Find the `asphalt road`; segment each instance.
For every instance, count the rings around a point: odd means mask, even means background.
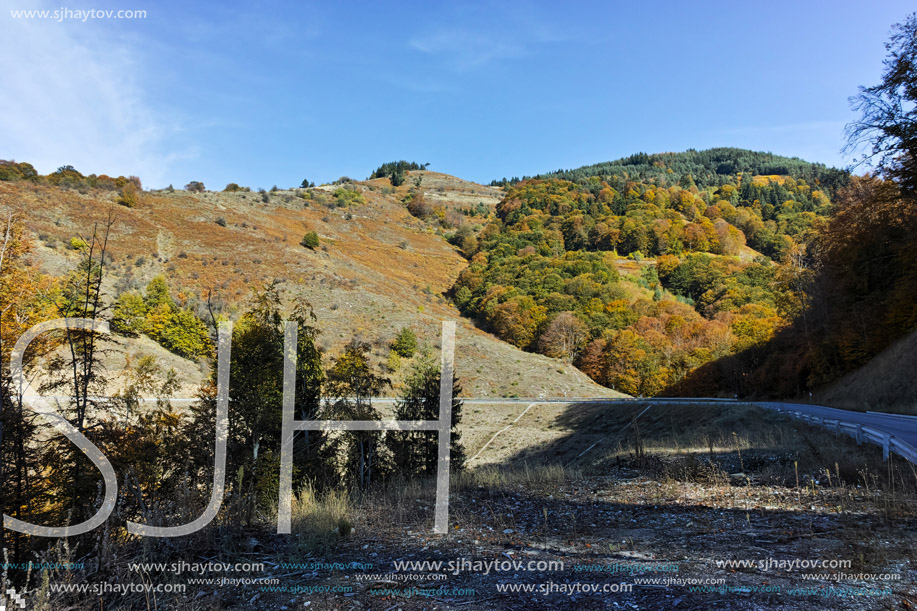
[[[823,418],[834,419],[867,426],[882,432],[891,434],[897,439],[917,448],[917,417],[873,412],[858,412],[810,404],[779,402],[755,402],[739,401],[743,404],[752,403],[763,407],[797,411]],[[529,403],[573,403],[628,404],[638,403],[646,405],[658,405],[684,403],[706,403],[723,405],[734,404],[734,400],[718,398],[625,398],[619,399],[595,398],[553,397],[501,398],[476,398],[462,398],[466,404]],[[189,404],[197,400],[183,398],[170,400],[176,405]],[[394,403],[398,399],[390,398],[377,398],[372,401],[381,404]],[[64,399],[61,397],[49,397],[45,399]]]
[[[858,412],[816,405],[779,402],[763,402],[759,405],[791,410],[823,418],[834,419],[864,425],[892,435],[896,438],[917,448],[917,417],[871,412]]]

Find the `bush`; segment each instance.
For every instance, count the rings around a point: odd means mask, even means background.
[[[226,185],[223,191],[226,192],[241,192],[247,190],[236,183],[230,183]]]
[[[88,248],[88,245],[86,241],[79,237],[72,237],[69,243],[71,250],[82,250]]]
[[[392,349],[390,349],[386,363],[386,367],[389,372],[393,373],[397,372],[400,368],[402,363],[402,357],[396,352]]]
[[[201,193],[205,191],[205,187],[203,183],[198,181],[192,181],[185,185],[185,190],[189,192],[197,193]]]
[[[122,188],[118,203],[129,208],[135,208],[140,202],[140,191],[134,182],[129,182]]]
[[[319,246],[320,242],[318,235],[315,231],[310,231],[304,235],[300,243],[303,246],[312,250],[313,250]]]
[[[171,297],[168,285],[164,276],[160,274],[154,277],[148,284],[145,290],[145,300],[148,310],[152,310],[164,304],[170,308],[174,307],[174,303]]]
[[[147,285],[144,296],[134,292],[125,292],[115,301],[111,324],[114,331],[123,335],[133,336],[143,333],[169,350],[185,358],[201,358],[209,355],[213,347],[206,325],[193,311],[179,308],[172,298],[164,276],[158,275]]]
[[[391,346],[392,351],[404,358],[411,358],[417,350],[417,337],[411,328],[403,327],[397,336]]]
[[[422,191],[412,191],[407,195],[403,201],[406,203],[409,213],[418,218],[425,219],[433,214],[433,206],[425,201],[424,192]]]
[[[336,199],[336,205],[339,207],[344,207],[351,204],[360,205],[367,203],[364,197],[357,189],[350,187],[342,187],[335,190],[333,194]]]
[[[13,181],[37,177],[38,173],[30,163],[17,163],[13,161],[0,160],[0,181]]]
[[[172,310],[171,316],[166,318],[164,327],[162,329],[160,341],[165,348],[181,356],[188,358],[201,358],[210,354],[212,346],[206,325],[190,310]]]
[[[126,292],[119,296],[114,306],[111,324],[112,331],[127,336],[136,336],[145,332],[147,307],[142,295],[135,292]]]

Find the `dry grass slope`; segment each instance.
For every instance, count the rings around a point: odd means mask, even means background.
[[[85,235],[113,209],[117,219],[110,245],[112,257],[108,287],[112,294],[116,283],[142,287],[157,274],[165,274],[178,297],[205,299],[209,290],[235,312],[243,307],[252,289],[275,279],[281,280],[285,297],[303,296],[314,306],[322,332],[319,342],[331,355],[355,335],[372,344],[378,361],[387,360],[389,344],[400,329],[408,325],[434,350],[438,347],[440,320],[459,320],[457,370],[467,396],[616,396],[573,368],[542,356],[522,352],[473,326],[443,297],[467,262],[440,234],[409,214],[400,200],[417,173],[432,196],[460,210],[480,201],[493,208],[500,191],[434,172],[409,173],[407,184],[393,194],[380,180],[355,183],[367,203],[340,207],[302,200],[298,190],[273,192],[265,204],[260,193],[189,193],[181,191],[145,193],[137,208],[118,207],[115,194],[96,190],[86,193],[38,185],[0,182],[0,208],[19,212],[36,239],[36,256],[49,273],[61,274],[73,267],[78,255],[67,247],[72,236]],[[313,251],[299,245],[306,231],[317,231],[321,246]],[[193,365],[186,368],[189,384],[193,382]]]

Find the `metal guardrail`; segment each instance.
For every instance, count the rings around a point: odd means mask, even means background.
[[[467,404],[554,403],[609,403],[630,404],[637,403],[660,404],[668,403],[679,404],[725,403],[735,406],[753,406],[766,409],[771,409],[811,423],[827,427],[838,434],[843,432],[855,438],[860,445],[865,441],[883,447],[883,459],[887,460],[890,453],[898,454],[913,464],[917,464],[917,448],[891,434],[869,426],[834,418],[825,418],[786,408],[768,404],[727,398],[714,398],[616,397],[603,398],[589,397],[458,397]],[[375,397],[372,402],[383,404],[392,404],[400,399],[389,397]],[[190,403],[200,400],[188,398],[173,398],[168,400],[173,403]],[[910,421],[916,418],[911,416],[880,413],[884,416],[894,416]],[[140,402],[156,402],[151,398],[142,398]],[[37,399],[39,397],[24,397],[26,401]],[[67,399],[64,397],[45,397],[47,399]]]
[[[735,399],[717,398],[668,398],[646,397],[496,397],[459,397],[464,403],[475,404],[555,403],[697,403],[726,402],[732,404],[738,404]],[[70,397],[62,396],[49,396],[27,395],[22,398],[27,404],[38,400],[67,401]],[[199,402],[201,398],[178,397],[180,398],[163,398],[166,402],[177,404],[187,404]],[[402,400],[397,397],[372,397],[372,403],[389,404]],[[149,397],[135,399],[141,403],[155,403],[160,399]],[[354,400],[354,397],[323,397],[323,400],[333,402],[340,399]],[[111,399],[111,397],[97,396],[90,396],[91,401],[103,402]]]
[[[868,414],[894,418],[901,419],[907,422],[917,422],[917,416],[913,415],[901,414],[889,413],[883,412],[867,411],[866,413]]]
[[[790,409],[768,406],[763,406],[805,421],[831,429],[837,434],[844,433],[852,436],[860,446],[865,441],[883,447],[883,460],[887,461],[891,453],[897,454],[913,464],[917,464],[917,449],[908,443],[896,438],[893,434],[865,425],[834,418],[825,418]]]

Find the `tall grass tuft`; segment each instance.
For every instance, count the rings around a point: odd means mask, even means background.
[[[347,493],[337,490],[331,490],[321,494],[317,493],[311,483],[306,483],[294,497],[292,505],[292,532],[296,537],[300,550],[304,552],[316,550],[326,551],[337,540],[350,535],[353,530],[351,501]]]

